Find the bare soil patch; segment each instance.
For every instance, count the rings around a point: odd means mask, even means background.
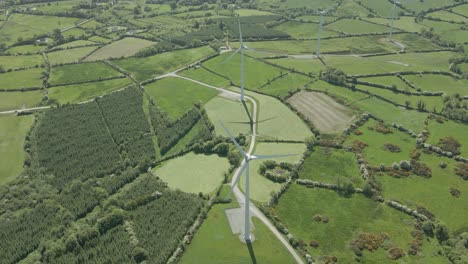
[[[340,104],[325,94],[316,92],[299,92],[287,100],[291,105],[307,118],[312,121],[315,126],[323,133],[328,134],[332,134],[341,132],[355,120],[356,116],[352,109]]]

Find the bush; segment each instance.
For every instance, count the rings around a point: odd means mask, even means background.
[[[439,139],[439,143],[436,145],[439,147],[444,151],[450,152],[454,155],[458,155],[461,154],[460,149],[461,145],[455,138],[451,137],[447,137]]]
[[[388,250],[388,257],[393,260],[396,260],[404,256],[405,255],[404,251],[400,248],[392,248]]]
[[[461,177],[465,180],[468,180],[468,164],[463,163],[459,163],[456,165],[455,172],[456,174]]]
[[[394,153],[397,153],[401,152],[401,148],[399,146],[389,143],[385,143],[382,148],[387,151]]]

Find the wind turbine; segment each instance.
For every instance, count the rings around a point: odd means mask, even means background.
[[[391,10],[392,16],[391,23],[391,27],[389,37],[389,41],[392,41],[393,31],[394,22],[396,7],[397,4],[401,4],[400,3],[399,1],[394,1],[393,6]]]
[[[245,189],[245,206],[244,204],[245,209],[244,236],[244,240],[247,244],[251,242],[250,231],[250,174],[249,169],[250,167],[249,162],[253,160],[266,159],[279,158],[284,157],[295,156],[294,154],[278,155],[253,155],[246,153],[234,138],[227,128],[221,122],[221,125],[235,146],[242,156],[244,160],[243,159],[242,165],[234,182],[231,186],[228,196],[230,195],[238,183],[240,178],[245,170],[246,174]]]
[[[239,35],[240,47],[230,56],[222,63],[224,63],[228,61],[234,56],[238,53],[240,52],[241,57],[240,60],[241,60],[240,65],[240,84],[241,92],[240,99],[246,112],[248,116],[250,121],[250,125],[253,126],[253,120],[251,116],[244,98],[245,79],[244,76],[244,51],[250,49],[244,44],[243,40],[241,26],[240,19],[238,16]]]
[[[318,34],[318,39],[317,50],[316,52],[317,58],[320,58],[320,46],[321,36],[321,32],[323,28],[323,16],[326,12],[325,10],[323,11],[319,11],[320,15],[319,29]]]

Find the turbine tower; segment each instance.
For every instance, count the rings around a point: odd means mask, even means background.
[[[394,1],[393,6],[391,10],[392,15],[391,22],[391,27],[389,37],[389,41],[392,41],[393,31],[394,22],[396,7],[397,4],[401,4],[400,3],[399,1]]]
[[[247,105],[245,101],[244,94],[245,83],[244,72],[244,51],[250,49],[244,44],[243,40],[241,26],[240,19],[238,16],[239,35],[240,47],[230,56],[222,63],[224,63],[228,61],[234,56],[238,53],[240,52],[241,57],[240,60],[241,60],[240,65],[240,84],[241,94],[240,99],[247,114],[250,122],[251,128],[253,125],[253,120],[251,116]]]
[[[284,157],[295,156],[290,154],[284,155],[253,155],[246,153],[234,138],[227,128],[221,122],[221,125],[233,143],[244,159],[242,163],[241,167],[234,181],[231,186],[230,191],[228,195],[229,196],[237,185],[239,180],[245,170],[246,177],[245,182],[245,202],[244,206],[245,211],[244,234],[244,240],[247,244],[251,242],[250,231],[250,174],[249,169],[250,167],[249,162],[253,160],[265,159],[278,158]]]
[[[321,32],[323,28],[323,15],[324,15],[326,11],[321,11],[319,12],[320,14],[319,31],[318,32],[318,41],[316,55],[317,53],[317,58],[320,58],[320,46],[321,36]]]

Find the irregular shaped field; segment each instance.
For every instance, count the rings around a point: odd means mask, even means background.
[[[220,121],[223,122],[224,126],[229,130],[231,134],[236,135],[241,133],[245,134],[249,134],[250,130],[249,119],[242,104],[238,101],[231,100],[218,96],[209,101],[205,106],[208,116],[212,122],[215,127],[215,131],[217,135],[227,136],[226,132],[225,132],[220,123]]]
[[[97,50],[85,59],[85,61],[106,60],[104,59],[115,58],[128,57],[133,55],[142,49],[157,44],[154,42],[137,38],[125,38],[107,45]]]
[[[3,184],[15,178],[23,169],[23,163],[25,159],[25,155],[23,147],[25,140],[25,136],[33,122],[34,118],[34,115],[20,116],[14,116],[0,116],[0,184]]]
[[[51,52],[46,54],[48,57],[51,65],[56,65],[61,64],[72,63],[77,62],[84,58],[89,54],[94,51],[97,47],[93,46],[89,47],[86,47],[69,49],[65,50]]]
[[[328,96],[322,93],[312,92],[300,92],[288,99],[288,102],[301,113],[306,117],[313,122],[316,127],[323,133],[330,134],[341,132],[353,122],[356,117],[352,110],[338,103]]]
[[[155,170],[156,175],[166,182],[172,189],[179,189],[185,192],[194,193],[198,194],[199,192],[206,193],[210,193],[214,191],[224,179],[224,173],[228,171],[230,165],[227,159],[214,155],[198,155],[193,153],[189,153],[181,157],[170,160]]]

